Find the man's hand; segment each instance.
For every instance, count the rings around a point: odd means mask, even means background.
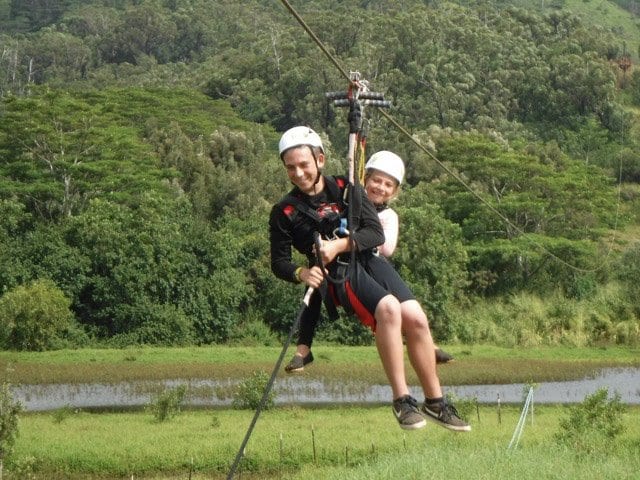
[[[317,266],[313,266],[311,269],[305,268],[302,269],[299,274],[301,281],[307,285],[316,289],[320,287],[324,279],[323,271]]]

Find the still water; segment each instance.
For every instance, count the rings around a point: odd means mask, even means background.
[[[20,401],[26,411],[45,411],[66,407],[96,409],[116,409],[137,408],[147,405],[161,390],[186,383],[188,389],[186,403],[191,406],[224,407],[232,403],[231,393],[238,381],[184,380],[172,380],[161,382],[131,382],[115,384],[65,384],[12,386],[14,399]],[[389,386],[339,382],[323,382],[303,376],[289,376],[285,378],[278,378],[274,386],[275,404],[374,404],[387,403],[392,396]],[[534,400],[538,403],[577,403],[600,388],[606,387],[612,396],[615,391],[619,394],[622,402],[628,404],[640,404],[640,368],[606,368],[594,377],[581,380],[561,382],[546,382],[535,385]],[[453,393],[457,398],[476,399],[481,403],[495,403],[499,400],[506,403],[518,403],[523,400],[524,384],[507,384],[503,385],[473,385],[444,387],[445,393]],[[419,387],[411,387],[412,394],[420,400],[423,396]]]

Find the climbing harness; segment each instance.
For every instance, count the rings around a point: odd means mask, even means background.
[[[391,106],[382,93],[370,91],[368,82],[361,78],[360,72],[350,72],[347,91],[334,91],[326,93],[326,98],[338,107],[345,107],[349,109],[347,120],[349,125],[348,150],[348,176],[349,184],[346,190],[346,199],[347,217],[340,227],[340,232],[349,236],[349,232],[355,232],[359,226],[364,192],[362,185],[364,178],[364,166],[367,131],[364,110],[366,106],[372,106],[380,108],[387,108]],[[329,285],[329,290],[334,298],[336,304],[342,306],[346,313],[353,314],[354,310],[350,300],[351,296],[349,278],[351,272],[355,271],[355,264],[357,260],[357,252],[353,241],[350,237],[351,247],[348,261],[342,255],[336,259],[333,276],[328,277]]]

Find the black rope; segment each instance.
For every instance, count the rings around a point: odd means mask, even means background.
[[[272,372],[270,378],[265,387],[262,397],[239,449],[229,472],[227,476],[227,480],[232,480],[234,475],[241,460],[244,455],[244,451],[259,417],[267,402],[268,398],[285,355],[293,337],[294,333],[298,330],[302,315],[309,305],[311,297],[314,292],[314,288],[308,287],[302,300],[302,304],[292,325],[288,336],[285,342]],[[314,240],[316,248],[316,260],[323,269],[320,254],[321,236],[316,232],[314,236]]]
[[[284,344],[273,370],[270,378],[265,387],[262,397],[239,449],[229,472],[227,476],[227,480],[232,480],[239,464],[244,454],[246,446],[250,438],[261,412],[265,406],[279,370],[287,350],[290,344],[294,334],[298,329],[301,319],[302,314],[307,307],[311,296],[313,292],[313,288],[308,288],[297,316],[293,323],[288,336]]]

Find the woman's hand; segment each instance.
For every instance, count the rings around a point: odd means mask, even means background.
[[[349,250],[349,237],[343,238],[338,238],[330,240],[321,240],[320,245],[319,254],[323,264],[325,266],[329,264],[340,254]]]

